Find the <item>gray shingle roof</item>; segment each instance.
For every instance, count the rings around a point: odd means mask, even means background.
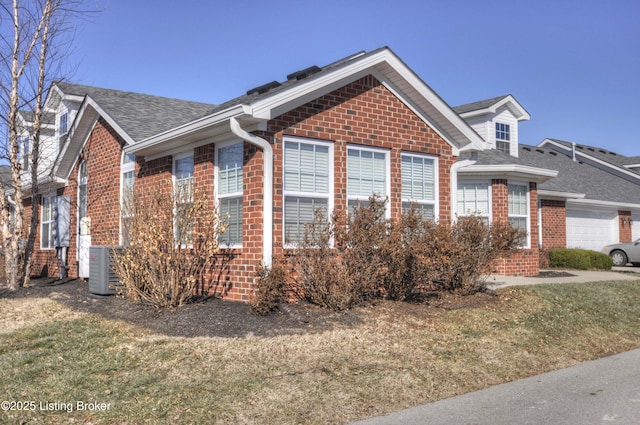
[[[558,176],[550,181],[540,184],[539,189],[553,191],[586,194],[585,199],[613,202],[640,204],[640,185],[634,183],[618,177],[606,171],[585,163],[573,160],[567,155],[553,150],[520,144],[519,153],[521,159],[542,168],[559,170]]]
[[[472,155],[475,156],[475,165],[506,165],[513,164],[541,168],[550,168],[548,167],[541,167],[522,158],[518,158],[497,150],[492,149],[490,150],[485,150],[474,152],[463,152],[459,157],[459,161],[471,159]]]
[[[55,125],[55,114],[51,112],[45,112],[42,116],[42,123],[46,125]],[[27,110],[21,110],[20,113],[25,121],[32,123],[34,115],[33,111]]]
[[[216,105],[210,104],[116,90],[100,88],[76,84],[61,82],[56,85],[67,95],[90,96],[134,141],[138,141],[170,129],[208,114]]]
[[[576,149],[577,153],[585,154],[619,167],[623,167],[630,164],[638,164],[640,161],[640,157],[630,157],[623,155],[601,148],[580,144],[576,144]],[[555,139],[548,139],[563,146],[570,150],[572,149],[572,142]],[[632,171],[638,171],[630,169]]]
[[[257,88],[248,90],[246,94],[237,97],[223,103],[214,108],[210,113],[219,112],[237,105],[244,104],[249,105],[264,98],[285,90],[302,83],[310,76],[321,76],[348,64],[355,59],[373,55],[383,50],[388,49],[388,47],[383,47],[367,52],[362,51],[336,61],[323,67],[313,66],[309,67],[304,70],[292,73],[287,76],[287,80],[282,82],[273,81]],[[256,90],[261,88],[264,90]]]
[[[452,108],[456,113],[461,114],[472,111],[484,109],[489,107],[497,103],[510,95],[504,95],[493,98],[479,101],[457,106]]]

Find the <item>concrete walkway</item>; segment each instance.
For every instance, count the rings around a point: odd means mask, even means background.
[[[625,280],[640,280],[640,268],[636,267],[615,267],[610,271],[592,271],[568,270],[563,272],[572,276],[560,277],[522,277],[491,275],[487,281],[489,289],[496,289],[507,286],[524,285],[530,285],[544,283],[596,282],[599,281]],[[552,272],[560,272],[556,270]]]
[[[620,425],[640,425],[640,349],[584,363],[568,368],[496,386],[383,416],[357,422],[352,425],[528,425],[551,424],[574,425],[596,425],[612,423]],[[615,267],[611,272],[567,270],[573,276],[552,277],[517,277],[491,276],[488,282],[490,288],[495,289],[512,285],[527,285],[547,283],[589,282],[623,280],[639,280],[640,268],[624,267]]]
[[[640,425],[640,349],[584,363],[568,368],[496,386],[387,415],[357,422],[353,425],[535,425],[550,424],[573,425],[596,425],[612,423],[618,425]]]

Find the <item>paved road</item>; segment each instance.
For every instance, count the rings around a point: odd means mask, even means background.
[[[585,363],[565,369],[497,386],[384,416],[355,423],[361,425],[527,425],[555,424],[562,425],[593,425],[597,424],[628,425],[640,425],[640,349]]]

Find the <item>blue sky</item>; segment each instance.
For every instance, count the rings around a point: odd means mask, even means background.
[[[520,142],[535,145],[547,137],[596,146],[627,155],[640,155],[640,0],[414,0],[311,1],[257,0],[230,1],[182,0],[96,0],[102,12],[80,23],[75,39],[76,44],[68,64],[76,70],[68,80],[78,83],[218,104],[242,94],[247,90],[274,80],[284,81],[287,74],[312,65],[322,66],[359,51],[388,46],[451,106],[512,93],[531,115],[531,120],[521,124]]]

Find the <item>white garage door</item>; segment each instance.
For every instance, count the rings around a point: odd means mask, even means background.
[[[633,212],[632,215],[632,240],[636,240],[640,238],[640,212]]]
[[[579,248],[590,249],[599,251],[603,246],[613,243],[617,243],[619,238],[617,226],[617,211],[589,211],[567,208],[567,247],[572,248]]]

